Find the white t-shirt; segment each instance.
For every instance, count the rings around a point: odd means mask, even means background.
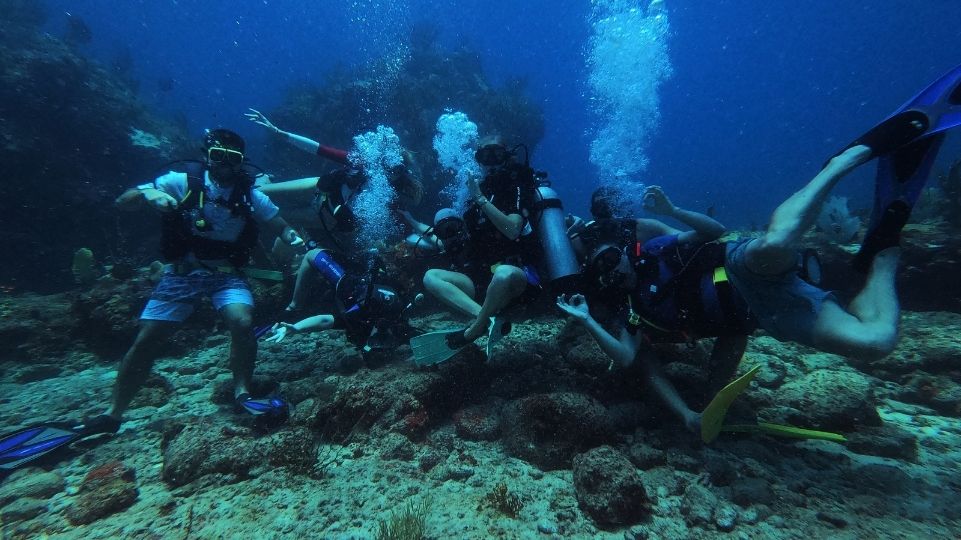
[[[222,188],[209,179],[209,171],[205,171],[205,189],[203,209],[203,217],[208,225],[207,231],[192,230],[195,235],[214,240],[231,242],[236,240],[244,228],[245,219],[241,216],[234,215],[226,205],[232,192],[232,187]],[[153,181],[156,188],[172,196],[179,202],[185,198],[187,190],[187,173],[171,171]],[[252,218],[259,223],[266,223],[278,215],[279,209],[268,196],[257,189],[251,189]]]

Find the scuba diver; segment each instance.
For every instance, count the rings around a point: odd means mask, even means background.
[[[33,426],[6,437],[0,445],[0,468],[12,468],[91,435],[118,432],[124,413],[148,376],[165,340],[191,315],[203,297],[209,297],[224,321],[231,335],[229,364],[233,374],[235,411],[253,416],[258,425],[272,425],[287,420],[288,404],[277,396],[253,397],[250,392],[258,344],[252,330],[253,295],[243,273],[262,226],[291,246],[301,246],[304,242],[279,214],[279,210],[266,195],[253,188],[254,172],[246,163],[244,140],[234,132],[224,129],[207,130],[203,140],[204,161],[186,162],[186,172],[169,172],[152,181],[127,190],[115,200],[119,209],[135,210],[148,205],[162,214],[161,244],[165,265],[162,276],[140,316],[140,328],[135,340],[121,361],[113,390],[112,406],[107,413],[87,419],[80,423],[56,423]]]
[[[431,268],[424,274],[423,283],[427,291],[455,310],[470,316],[473,320],[467,327],[420,335],[411,340],[415,363],[423,365],[445,361],[487,332],[489,355],[491,344],[509,331],[509,323],[495,315],[511,303],[531,301],[541,289],[541,279],[531,260],[529,216],[535,199],[536,177],[526,155],[522,162],[517,155],[517,147],[511,151],[498,140],[490,139],[475,152],[475,159],[483,168],[485,175],[480,182],[472,175],[466,180],[470,205],[461,217],[454,216],[452,211],[441,211],[435,219],[434,233],[443,245],[450,262],[448,268]]]
[[[251,109],[251,113],[245,113],[249,120],[285,137],[293,146],[318,155],[339,164],[339,167],[320,176],[272,183],[257,187],[267,195],[314,193],[313,203],[323,235],[317,239],[319,246],[309,250],[297,270],[293,294],[286,310],[293,313],[302,309],[319,269],[311,266],[321,249],[333,249],[345,254],[350,252],[358,226],[358,222],[351,205],[364,188],[367,178],[362,167],[351,163],[347,151],[324,145],[306,137],[281,130],[258,111]],[[417,222],[409,213],[409,209],[419,204],[423,194],[423,188],[419,178],[418,168],[412,154],[404,149],[402,153],[404,163],[390,171],[388,181],[398,195],[392,209],[398,212],[407,226],[413,228]]]
[[[398,292],[399,288],[389,278],[380,257],[370,254],[365,273],[347,274],[341,265],[332,258],[330,252],[321,250],[315,257],[313,264],[334,288],[336,309],[335,313],[313,315],[295,323],[279,322],[272,327],[266,341],[279,343],[291,334],[323,331],[333,329],[342,329],[346,331],[347,340],[358,348],[367,359],[372,355],[388,353],[411,337],[412,330],[408,323],[407,314],[423,295],[419,295],[409,302],[404,301]]]
[[[683,251],[672,237],[653,239],[642,245],[617,246],[595,253],[599,271],[609,274],[605,280],[628,293],[627,317],[616,339],[593,318],[584,295],[558,296],[557,306],[583,324],[605,352],[620,365],[627,366],[639,360],[648,372],[656,361],[649,343],[676,330],[667,322],[681,322],[680,330],[700,336],[743,334],[758,326],[779,340],[796,342],[825,352],[868,359],[882,358],[893,350],[897,342],[899,308],[895,288],[895,275],[900,252],[900,233],[924,186],[946,130],[961,123],[961,65],[921,92],[890,117],[835,155],[812,180],[775,209],[765,235]],[[827,196],[842,177],[878,156],[874,209],[865,239],[853,265],[867,272],[865,284],[845,309],[833,293],[823,290],[806,280],[799,245],[803,234],[812,227]],[[671,388],[660,387],[652,380],[655,390],[692,431],[699,432],[706,443],[720,434],[726,410],[757,373],[757,366],[721,390],[701,414],[691,411]],[[798,437],[838,439],[839,435],[760,423],[753,430]],[[665,267],[674,264],[673,277],[663,281]]]

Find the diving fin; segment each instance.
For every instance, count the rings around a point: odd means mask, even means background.
[[[761,366],[755,366],[745,374],[730,383],[718,392],[701,414],[701,438],[704,443],[709,443],[716,439],[721,432],[724,419],[731,404],[748,386],[759,370]]]
[[[490,319],[491,321],[488,331],[488,339],[486,347],[486,355],[488,362],[492,356],[492,349],[494,345],[511,332],[512,326],[511,322],[505,317],[495,316]]]
[[[864,144],[871,149],[872,157],[879,157],[872,212],[862,246],[853,262],[854,269],[866,273],[877,252],[899,245],[901,230],[909,218],[911,211],[921,194],[948,129],[961,125],[961,64],[929,85],[886,119],[846,147]]]
[[[3,436],[0,440],[0,470],[10,470],[72,444],[82,439],[101,434],[116,433],[121,422],[106,415],[102,415],[86,420],[78,425],[65,422],[46,423],[23,428]]]
[[[840,443],[847,442],[846,436],[837,433],[813,430],[787,425],[759,422],[756,424],[745,424],[729,425],[723,426],[722,431],[727,432],[757,433],[781,437],[800,439],[819,440],[823,440]]]
[[[412,350],[414,363],[418,366],[427,366],[441,363],[451,358],[470,343],[463,338],[464,328],[457,328],[423,334],[410,339],[410,345]]]
[[[961,64],[947,72],[909,100],[884,120],[847,146],[844,150],[859,145],[864,145],[870,148],[874,157],[890,154],[923,138],[927,138],[957,126],[961,124]]]

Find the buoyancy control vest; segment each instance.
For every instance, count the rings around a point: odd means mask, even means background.
[[[728,280],[725,265],[727,243],[712,242],[691,246],[678,246],[676,234],[654,238],[643,245],[635,244],[632,255],[637,285],[629,295],[628,331],[634,331],[643,326],[645,332],[653,341],[668,342],[685,342],[696,338],[751,334],[757,327],[757,322],[744,300]]]
[[[214,203],[208,200],[205,179],[206,165],[201,162],[184,162],[187,179],[187,190],[183,200],[179,201],[176,210],[162,215],[161,244],[163,258],[170,263],[181,260],[191,252],[199,260],[226,260],[236,268],[246,265],[257,242],[259,227],[253,218],[252,195],[253,179],[249,171],[241,171],[242,178],[237,181],[228,200],[215,202],[229,208],[233,216],[244,218],[244,227],[234,241],[213,240],[199,234],[208,228],[203,210],[205,204]]]

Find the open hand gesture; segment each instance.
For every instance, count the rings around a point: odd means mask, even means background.
[[[292,324],[281,322],[273,325],[270,331],[270,335],[264,340],[268,342],[278,343],[284,340],[288,333],[296,333],[296,329]]]
[[[244,113],[248,120],[265,127],[276,133],[281,133],[280,129],[270,122],[268,118],[262,113],[252,108],[248,108],[252,112]]]

